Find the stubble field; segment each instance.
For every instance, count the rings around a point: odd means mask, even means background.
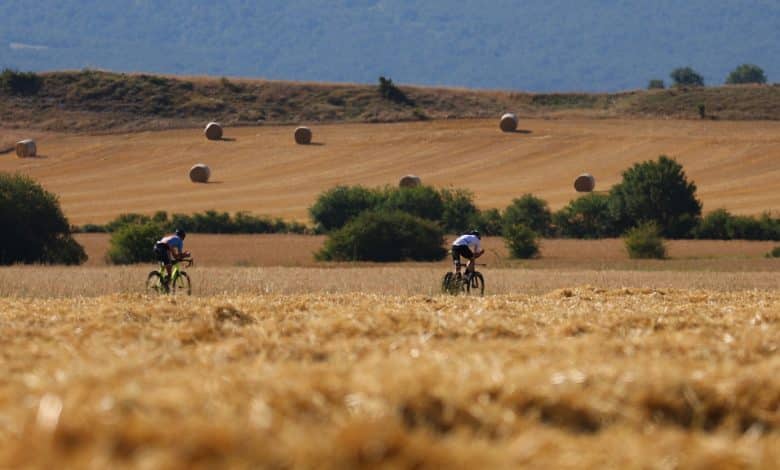
[[[541,295],[512,294],[475,299],[359,293],[237,295],[182,298],[151,298],[133,294],[51,300],[8,297],[0,299],[1,364],[0,466],[107,468],[119,465],[159,468],[202,466],[342,468],[411,467],[486,468],[534,467],[691,468],[772,468],[780,458],[780,359],[777,354],[780,331],[780,296],[774,291],[717,292],[710,290],[580,288],[558,289]]]
[[[186,241],[199,263],[189,270],[194,282],[194,297],[148,297],[142,285],[150,266],[111,267],[104,265],[107,235],[78,235],[92,259],[85,268],[13,266],[0,271],[0,467],[144,468],[234,467],[311,468],[397,467],[470,468],[773,468],[780,459],[780,260],[762,258],[775,243],[671,241],[667,261],[628,261],[619,240],[543,240],[540,260],[508,261],[500,239],[486,240],[486,298],[442,297],[438,283],[449,262],[378,265],[315,263],[311,254],[322,245],[322,237],[193,235]],[[419,173],[427,184],[472,188],[481,207],[504,207],[512,198],[531,191],[559,208],[575,196],[570,183],[579,172],[592,171],[604,190],[631,164],[665,153],[678,158],[698,186],[707,211],[721,206],[741,214],[780,209],[777,191],[778,123],[651,120],[523,120],[520,134],[499,134],[494,121],[443,121],[405,124],[316,126],[314,146],[294,147],[288,127],[229,128],[226,142],[206,142],[197,129],[100,136],[39,133],[40,159],[21,160],[0,155],[0,170],[27,173],[58,194],[71,223],[105,222],[123,212],[241,210],[302,220],[317,193],[335,184],[392,185],[402,173]],[[185,179],[189,165],[202,161],[212,165],[214,183],[194,186]],[[25,137],[0,129],[0,143]]]
[[[243,211],[308,222],[307,211],[319,193],[338,184],[395,185],[403,174],[418,174],[426,184],[467,188],[475,192],[475,201],[482,208],[503,208],[523,193],[532,193],[548,201],[555,210],[577,197],[572,184],[578,174],[589,171],[596,177],[598,190],[606,190],[621,179],[621,173],[636,162],[657,158],[661,153],[677,158],[697,185],[706,212],[723,206],[736,213],[751,214],[780,210],[780,194],[776,190],[780,170],[775,163],[780,156],[780,123],[768,121],[749,122],[609,119],[569,119],[553,120],[520,120],[521,132],[501,134],[495,120],[453,120],[390,124],[313,125],[315,145],[299,146],[292,141],[293,126],[228,128],[225,141],[207,141],[198,129],[106,135],[86,135],[31,132],[38,139],[40,159],[17,159],[10,155],[0,155],[0,171],[18,171],[31,176],[60,197],[66,216],[75,224],[103,223],[125,212],[153,213],[158,210],[187,213],[206,210]],[[201,161],[212,168],[212,183],[206,185],[189,183],[188,168]],[[29,136],[27,132],[0,128],[0,141],[12,142]]]

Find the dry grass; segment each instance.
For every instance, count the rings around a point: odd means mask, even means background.
[[[285,295],[311,293],[369,293],[389,295],[436,295],[439,291],[441,278],[449,267],[443,264],[418,264],[411,263],[386,266],[346,265],[327,264],[319,267],[194,267],[187,269],[193,281],[193,294],[197,296],[230,295]],[[557,268],[553,265],[537,269],[495,269],[488,267],[482,270],[486,280],[486,295],[527,294],[540,294],[575,285],[588,285],[605,289],[613,289],[627,287],[704,289],[722,291],[733,291],[753,289],[771,290],[780,288],[778,277],[780,260],[768,260],[765,271],[752,270],[734,271],[706,270],[697,265],[677,267],[689,269],[672,271],[668,266],[643,265],[630,270],[613,268],[571,267]],[[0,268],[0,296],[17,296],[46,298],[91,297],[117,293],[142,293],[147,273],[155,267],[150,264],[128,267],[96,267],[92,268],[62,267],[39,268],[34,266]]]
[[[776,246],[778,242],[689,240],[673,240],[668,242],[670,260],[663,261],[629,260],[621,239],[587,240],[549,239],[541,241],[541,258],[527,261],[513,261],[508,259],[508,252],[501,237],[486,237],[484,243],[487,253],[479,262],[489,264],[489,269],[521,266],[530,269],[606,269],[629,270],[635,269],[745,271],[763,271],[780,269],[780,265],[773,260],[764,259],[764,255]],[[187,249],[193,252],[199,266],[324,266],[314,261],[313,253],[321,249],[325,236],[289,235],[274,234],[266,235],[229,235],[191,234],[186,241]],[[109,234],[77,234],[75,239],[85,247],[89,257],[88,266],[104,266],[110,238]],[[446,268],[450,261],[445,260],[436,265]]]
[[[777,351],[780,334],[780,295],[775,291],[720,292],[691,290],[571,288],[539,296],[513,295],[475,299],[422,296],[403,297],[368,294],[322,294],[239,296],[175,299],[123,295],[55,300],[0,299],[1,376],[0,466],[107,468],[127,465],[145,468],[234,467],[375,468],[379,467],[534,468],[772,468],[780,459],[780,362]]]
[[[99,136],[63,134],[44,135],[25,131],[0,130],[0,139],[36,138],[44,158],[25,160],[0,157],[0,171],[19,172],[30,175],[59,196],[66,215],[73,224],[104,223],[125,212],[152,213],[157,210],[190,213],[211,209],[233,212],[243,211],[308,222],[308,210],[319,193],[338,184],[396,185],[401,174],[416,173],[427,185],[464,187],[473,191],[478,206],[504,208],[515,198],[529,192],[545,199],[556,210],[578,196],[571,183],[583,170],[592,173],[603,190],[620,181],[622,172],[637,162],[666,154],[678,159],[695,183],[706,212],[721,207],[743,214],[756,214],[766,210],[780,213],[780,193],[776,189],[780,173],[780,122],[719,122],[707,121],[566,119],[562,120],[522,120],[522,133],[501,133],[494,120],[432,121],[426,123],[317,125],[317,143],[323,145],[297,146],[290,137],[294,127],[231,128],[230,135],[235,141],[207,141],[198,129]],[[214,176],[210,185],[192,185],[185,172],[198,161],[210,165]]]

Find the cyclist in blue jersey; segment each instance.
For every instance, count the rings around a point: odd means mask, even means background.
[[[183,241],[187,234],[182,229],[177,229],[174,234],[167,235],[156,242],[154,246],[154,252],[159,262],[165,266],[167,273],[167,278],[163,281],[167,283],[171,276],[172,270],[172,259],[179,260],[190,256],[189,252],[183,250]]]
[[[479,231],[473,229],[472,231],[459,237],[453,242],[452,249],[452,255],[453,261],[456,267],[456,274],[460,274],[460,257],[462,256],[469,260],[466,269],[466,273],[474,272],[474,261],[485,253],[481,246],[481,237]]]

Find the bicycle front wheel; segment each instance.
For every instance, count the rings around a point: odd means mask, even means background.
[[[191,295],[191,284],[190,279],[187,273],[182,271],[175,279],[171,286],[171,293],[174,295]]]
[[[146,293],[153,295],[158,295],[167,293],[167,288],[164,284],[161,274],[157,271],[153,271],[148,274],[146,282]]]
[[[482,274],[478,272],[474,272],[466,282],[465,280],[466,292],[468,294],[478,296],[483,296],[485,287],[484,280]]]

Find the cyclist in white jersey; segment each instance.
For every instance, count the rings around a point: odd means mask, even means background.
[[[164,237],[156,242],[154,248],[154,252],[159,262],[165,265],[167,273],[167,279],[163,280],[166,282],[170,279],[172,271],[172,263],[171,254],[176,261],[187,257],[191,254],[183,249],[183,241],[186,236],[185,230],[177,229],[175,233]]]
[[[466,272],[473,272],[475,260],[484,254],[484,250],[481,246],[481,237],[479,231],[473,229],[471,232],[461,235],[453,242],[452,249],[452,255],[453,261],[456,267],[456,274],[460,274],[460,257],[462,256],[469,260],[467,265]]]

